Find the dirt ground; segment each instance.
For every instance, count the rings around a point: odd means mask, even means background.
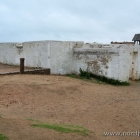
[[[44,76],[40,75],[10,75],[6,76],[0,76],[0,116],[1,114],[0,123],[0,133],[6,135],[11,140],[117,140],[135,140],[140,139],[140,137],[135,136],[107,136],[109,137],[104,136],[104,132],[133,132],[140,131],[140,82],[134,82],[129,86],[114,86],[102,84],[88,82],[63,76],[56,76],[48,75]],[[76,134],[66,134],[53,131],[55,130],[51,130],[40,128],[33,128],[29,125],[32,123],[26,119],[30,118],[53,124],[69,124],[83,126],[88,129],[94,132],[94,134],[90,134],[87,136],[83,136]]]
[[[4,73],[15,72],[19,72],[20,70],[20,66],[9,65],[0,63],[0,74]],[[31,70],[35,68],[33,68],[27,67],[23,68],[26,70]]]

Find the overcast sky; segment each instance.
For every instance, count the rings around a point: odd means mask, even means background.
[[[74,41],[96,42],[101,43],[109,43],[112,41],[131,41],[135,33],[140,33],[140,0],[0,0],[0,42],[14,42],[46,40]]]

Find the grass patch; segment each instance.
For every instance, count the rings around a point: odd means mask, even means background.
[[[86,136],[90,133],[91,133],[93,132],[81,126],[77,126],[68,124],[56,124],[42,123],[41,121],[37,120],[36,120],[29,118],[30,119],[26,119],[33,122],[39,122],[39,124],[31,124],[32,127],[36,127],[48,129],[54,130],[58,132],[65,133],[76,133],[81,135]]]
[[[87,71],[85,71],[81,69],[80,68],[80,72],[79,76],[85,78],[85,79],[89,79],[94,78],[100,81],[113,85],[116,85],[127,86],[131,84],[128,82],[124,82],[110,78],[107,78],[107,77],[94,74]]]
[[[98,84],[107,84],[103,82],[93,78],[90,78],[88,79],[84,77],[79,76],[81,75],[71,74],[66,74],[65,76],[76,79],[84,80],[84,81],[93,83]]]
[[[86,136],[88,135],[89,130],[86,129],[82,127],[78,126],[67,125],[57,124],[31,124],[32,127],[37,127],[49,129],[55,130],[55,131],[63,133],[76,133]]]
[[[0,134],[0,140],[9,140],[8,137],[7,137],[2,134]]]

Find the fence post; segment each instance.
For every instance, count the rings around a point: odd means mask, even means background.
[[[24,61],[25,59],[24,58],[20,58],[20,73],[23,74],[24,72]]]

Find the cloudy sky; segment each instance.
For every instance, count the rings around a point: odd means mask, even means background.
[[[101,43],[109,43],[112,41],[131,41],[135,33],[140,33],[140,0],[0,0],[0,42],[19,42],[26,41],[49,40],[72,41],[96,42]]]

